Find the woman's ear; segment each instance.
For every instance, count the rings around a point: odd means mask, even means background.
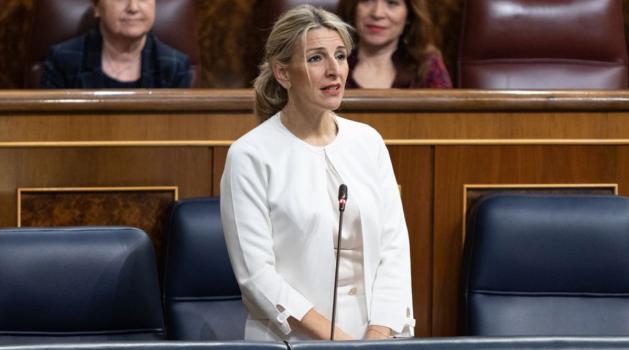
[[[286,66],[281,65],[276,62],[274,62],[272,66],[273,68],[273,73],[276,80],[284,89],[288,90],[291,86],[289,74]]]

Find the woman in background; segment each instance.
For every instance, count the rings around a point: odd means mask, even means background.
[[[349,58],[350,73],[346,88],[452,88],[452,82],[443,62],[440,51],[434,46],[433,27],[427,5],[427,0],[340,0],[337,9],[339,16],[356,29],[357,47]]]
[[[255,112],[263,122],[230,146],[221,182],[221,212],[227,247],[248,313],[245,331],[245,339],[266,341],[326,339],[330,338],[336,251],[340,251],[337,321],[334,332],[336,340],[363,339],[385,339],[393,336],[412,337],[414,324],[412,306],[409,242],[399,191],[387,149],[380,135],[367,125],[339,117],[334,112],[341,104],[348,71],[347,57],[352,47],[352,41],[346,24],[333,14],[306,4],[287,11],[275,24],[267,41],[261,71],[254,84],[256,95]],[[341,246],[337,246],[339,219],[338,191],[341,184],[347,184],[349,195],[344,217]]]
[[[85,34],[52,47],[48,56],[40,84],[40,88],[167,88],[190,87],[192,77],[187,56],[180,52],[162,43],[150,32],[155,20],[155,0],[93,0],[94,15],[100,19],[98,28]]]

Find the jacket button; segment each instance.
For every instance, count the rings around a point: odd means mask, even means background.
[[[352,287],[349,291],[348,294],[351,295],[356,295],[357,293],[357,289],[356,287]]]

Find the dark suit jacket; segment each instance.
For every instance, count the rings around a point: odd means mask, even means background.
[[[104,88],[104,74],[101,67],[102,37],[99,30],[92,30],[87,33],[51,47],[40,83],[40,88],[84,88],[89,89]],[[140,88],[190,88],[192,76],[188,59],[186,55],[162,43],[150,32],[141,54],[141,67]]]

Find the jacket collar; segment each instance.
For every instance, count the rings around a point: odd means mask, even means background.
[[[104,72],[102,68],[102,50],[103,38],[100,30],[98,28],[88,31],[86,37],[84,63],[85,71],[90,72],[89,77],[91,79],[95,88],[104,87]],[[155,46],[157,40],[152,32],[147,33],[147,39],[141,53],[141,66],[140,85],[142,88],[157,87],[156,84],[160,79],[155,80],[157,67],[154,67],[153,62],[156,62],[156,51]]]

